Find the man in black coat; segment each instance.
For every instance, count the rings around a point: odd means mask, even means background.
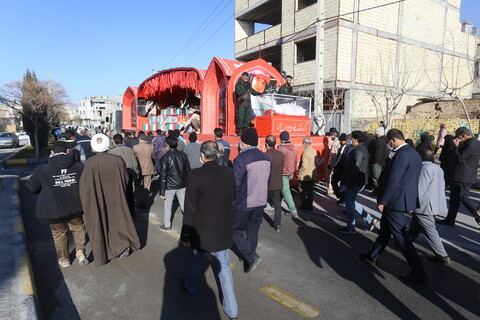
[[[85,255],[85,226],[82,218],[83,214],[82,206],[79,193],[79,181],[83,170],[83,166],[81,162],[75,162],[67,153],[67,142],[58,139],[54,144],[47,164],[38,166],[35,171],[26,184],[27,189],[33,193],[40,193],[36,205],[36,216],[42,222],[50,224],[51,231],[53,236],[59,265],[64,268],[70,266],[70,261],[67,240],[67,231],[69,227],[71,230],[76,247],[76,256],[80,264],[84,265],[89,263]]]
[[[347,135],[343,132],[339,137],[339,139],[341,146],[337,153],[337,158],[333,165],[333,171],[332,178],[331,182],[334,193],[337,198],[337,205],[343,205],[345,197],[345,192],[340,190],[340,182],[342,178],[344,173],[344,169],[346,165],[347,156],[349,151],[349,147],[347,144]]]
[[[373,191],[371,195],[373,196],[377,195],[378,184],[378,180],[380,176],[382,170],[385,165],[385,161],[388,157],[389,153],[385,136],[385,131],[384,127],[380,127],[375,130],[375,139],[372,140],[369,146],[370,159],[371,167],[371,174],[373,185]]]
[[[418,183],[420,174],[422,167],[422,162],[419,154],[404,141],[403,133],[397,129],[392,129],[387,132],[386,139],[394,153],[393,158],[387,162],[386,166],[380,177],[377,201],[377,208],[382,214],[379,235],[370,251],[364,254],[361,252],[360,257],[372,264],[376,264],[379,257],[387,245],[392,235],[412,270],[410,274],[402,274],[398,277],[403,280],[418,282],[427,282],[427,278],[423,266],[408,234],[408,228],[404,213],[413,213],[417,207],[418,201]]]
[[[459,207],[461,203],[473,214],[477,223],[480,224],[480,211],[474,202],[469,199],[470,186],[476,182],[478,173],[478,168],[480,157],[480,141],[474,138],[469,129],[465,127],[460,127],[455,132],[456,138],[453,142],[455,146],[454,151],[455,156],[452,182],[451,189],[448,214],[445,220],[439,220],[438,223],[451,226],[454,226]]]
[[[177,150],[178,140],[175,136],[170,135],[165,139],[168,149],[167,153],[161,158],[161,164],[159,173],[160,177],[160,182],[159,195],[164,201],[164,224],[160,225],[160,230],[168,232],[171,231],[171,224],[172,206],[175,196],[177,197],[181,210],[184,211],[184,205],[186,181],[187,174],[190,169],[188,158],[184,152]]]
[[[371,232],[373,230],[378,221],[371,216],[356,200],[358,193],[363,190],[368,180],[369,166],[369,152],[363,144],[364,138],[364,134],[360,131],[353,131],[351,134],[352,145],[353,147],[347,158],[347,162],[341,184],[346,186],[345,195],[345,205],[347,213],[347,226],[338,229],[339,232],[346,234],[355,234],[355,212],[359,213],[368,224],[368,228]]]
[[[232,218],[232,210],[236,192],[235,177],[231,168],[219,165],[216,161],[219,146],[213,141],[207,141],[201,144],[201,158],[204,166],[193,170],[187,175],[185,202],[185,207],[181,237],[181,241],[187,246],[192,248],[190,260],[185,278],[182,283],[183,288],[193,296],[197,293],[198,279],[201,273],[202,263],[201,259],[206,251],[213,257],[213,268],[220,283],[223,299],[223,309],[230,319],[236,319],[238,315],[238,308],[234,291],[232,275],[229,260],[229,249],[233,243]]]

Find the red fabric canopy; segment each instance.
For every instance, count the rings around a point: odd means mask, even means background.
[[[184,89],[185,90],[192,91],[197,94],[200,94],[203,80],[206,71],[193,68],[175,68],[162,71],[146,79],[139,87],[138,96],[147,99],[152,99],[157,98],[166,93],[172,93],[176,91]]]

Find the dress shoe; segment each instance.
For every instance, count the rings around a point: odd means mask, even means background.
[[[181,288],[187,293],[192,296],[196,295],[194,294],[196,293],[192,293],[188,288],[186,284],[185,279],[181,278],[179,279]]]
[[[450,226],[455,226],[455,222],[447,221],[449,220],[445,219],[443,220],[436,220],[437,225],[438,224]]]
[[[254,259],[253,260],[246,263],[247,268],[243,271],[246,273],[249,273],[253,271],[262,260],[259,256]],[[245,269],[245,265],[244,263],[244,267]]]
[[[422,283],[424,284],[428,282],[428,280],[426,276],[418,276],[411,274],[400,274],[398,277],[400,280],[408,282],[417,283]]]
[[[348,228],[349,227],[343,227],[338,229],[337,230],[337,231],[343,234],[354,235],[356,234],[356,231]]]
[[[477,207],[477,208],[474,214],[475,220],[480,226],[480,203]]]
[[[369,254],[367,253],[359,253],[359,259],[370,264],[374,266],[376,266],[378,264],[378,260],[376,259],[371,258]]]
[[[434,255],[436,256],[428,256],[427,258],[431,261],[437,263],[446,264],[450,264],[451,262],[451,258],[448,256],[443,257]]]

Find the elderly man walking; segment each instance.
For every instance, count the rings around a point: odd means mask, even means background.
[[[266,206],[270,173],[270,160],[267,155],[262,152],[258,149],[258,136],[257,131],[253,128],[248,128],[241,136],[240,149],[240,153],[236,158],[233,165],[236,183],[236,199],[234,204],[233,225],[233,239],[236,247],[240,253],[244,263],[244,271],[247,273],[253,271],[261,260],[260,256],[256,252],[258,241],[258,234],[263,214],[263,210]]]
[[[289,141],[290,134],[286,131],[283,131],[280,135],[280,139],[281,143],[278,148],[278,151],[282,152],[284,156],[284,165],[282,173],[282,195],[288,207],[290,214],[294,217],[298,216],[296,207],[291,193],[290,186],[290,182],[296,169],[297,159],[297,150],[293,143]]]
[[[444,213],[448,210],[446,204],[444,175],[443,171],[438,165],[434,164],[434,153],[430,150],[422,150],[419,152],[422,159],[422,167],[419,179],[419,206],[413,215],[409,230],[410,236],[413,242],[421,232],[424,235],[430,247],[433,251],[435,255],[428,258],[433,261],[446,264],[450,263],[450,258],[447,254],[435,226],[434,216],[439,213]]]
[[[306,137],[308,138],[304,138],[303,143],[304,150],[302,154],[297,174],[297,178],[299,182],[300,194],[302,204],[300,208],[302,210],[313,210],[313,189],[315,181],[317,175],[316,164],[316,152],[312,146],[312,142],[311,138]]]
[[[280,232],[281,230],[281,210],[282,212],[281,203],[282,200],[281,195],[281,191],[283,186],[282,179],[282,173],[284,162],[284,156],[280,151],[276,150],[275,151],[276,139],[274,136],[270,135],[265,138],[266,155],[270,158],[271,164],[270,180],[268,190],[268,201],[274,209],[274,227],[275,231]]]
[[[133,151],[138,160],[140,166],[141,172],[141,179],[137,186],[139,190],[138,197],[137,208],[141,209],[146,207],[146,203],[149,196],[152,178],[155,172],[153,161],[155,157],[154,152],[154,147],[150,144],[148,144],[149,137],[144,134],[139,137],[139,144],[133,146]]]
[[[123,145],[123,137],[119,134],[115,134],[112,139],[115,147],[109,150],[108,153],[119,156],[124,160],[126,167],[128,175],[128,180],[126,194],[127,200],[132,216],[134,216],[135,212],[134,182],[136,178],[139,174],[139,167],[137,159],[132,149]]]
[[[185,207],[181,237],[181,241],[192,249],[185,278],[182,285],[192,296],[198,293],[198,281],[202,268],[202,257],[208,252],[213,259],[212,268],[218,278],[223,299],[223,309],[230,319],[236,319],[238,315],[238,308],[234,290],[232,274],[229,261],[229,249],[233,243],[232,230],[232,205],[236,192],[235,177],[231,168],[219,165],[216,161],[218,152],[218,144],[213,141],[206,141],[201,146],[201,158],[204,166],[189,172],[186,184]]]
[[[404,213],[411,213],[415,211],[418,198],[418,183],[420,174],[422,167],[422,163],[419,154],[411,147],[406,143],[402,132],[397,129],[392,129],[387,132],[386,139],[394,153],[393,157],[387,164],[379,179],[379,193],[377,199],[377,208],[382,214],[379,235],[370,251],[364,254],[362,252],[359,257],[375,265],[379,257],[387,245],[392,235],[395,239],[397,245],[405,257],[411,269],[410,274],[402,274],[398,276],[402,280],[417,282],[427,282],[427,277],[420,259],[408,233]]]

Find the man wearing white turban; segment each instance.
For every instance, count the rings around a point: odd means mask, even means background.
[[[105,134],[95,134],[91,140],[92,151],[98,153],[86,161],[80,181],[80,195],[84,213],[85,224],[92,247],[95,265],[99,266],[118,256],[125,257],[129,255],[132,250],[139,250],[140,242],[129,209],[126,196],[128,177],[125,162],[121,157],[107,153],[110,141]]]

